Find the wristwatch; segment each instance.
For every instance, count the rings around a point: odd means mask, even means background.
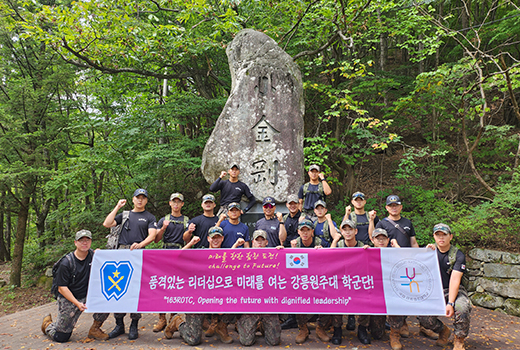
[[[321,178],[323,179],[320,179],[320,181],[325,181],[325,178]]]
[[[455,307],[455,303],[453,302],[447,302],[447,305],[449,305],[453,307],[454,308]]]

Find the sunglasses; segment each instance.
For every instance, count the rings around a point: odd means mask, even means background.
[[[269,208],[270,209],[275,207],[271,204],[267,204],[263,206],[265,208]]]

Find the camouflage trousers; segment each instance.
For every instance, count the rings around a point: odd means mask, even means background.
[[[53,340],[58,341],[68,341],[77,321],[80,316],[82,312],[71,302],[64,297],[59,295],[57,300],[58,304],[58,315],[55,321],[49,325],[48,325],[44,332]],[[85,303],[86,297],[78,300],[81,303]]]
[[[266,343],[270,346],[275,346],[281,343],[281,327],[278,315],[270,314],[244,314],[239,317],[236,324],[239,336],[240,343],[245,346],[252,346],[255,342],[255,333],[260,322],[262,324],[265,336]]]
[[[309,320],[314,315],[310,314],[298,314],[297,313],[296,318],[298,325],[298,327],[305,325]],[[322,327],[327,327],[331,322],[331,316],[329,315],[319,315],[317,324]]]
[[[99,321],[102,323],[108,318],[110,314],[108,313],[94,313],[93,316],[94,320]],[[142,314],[138,313],[131,313],[130,316],[131,320],[138,320],[141,318]],[[118,318],[124,318],[126,314],[127,313],[114,313],[114,317],[117,319]]]
[[[186,318],[184,323],[179,326],[179,332],[182,338],[191,346],[197,345],[201,343],[203,329],[202,328],[203,321],[206,314],[186,314]]]
[[[374,339],[381,339],[384,333],[385,329],[386,316],[374,315],[359,315],[358,318],[358,324],[365,327],[369,329],[371,334]]]
[[[461,285],[455,301],[455,310],[453,327],[454,325],[454,334],[459,337],[464,338],[468,336],[470,325],[470,316],[472,305],[465,289]],[[444,323],[435,316],[420,316],[419,318],[420,325],[437,333],[439,333],[444,327]],[[449,290],[447,287],[444,291],[444,296],[447,303],[449,296]]]
[[[407,316],[388,316],[388,322],[391,328],[394,329],[399,329],[404,325]]]

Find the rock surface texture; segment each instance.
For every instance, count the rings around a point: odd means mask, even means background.
[[[296,194],[304,179],[303,156],[303,123],[304,105],[302,79],[299,69],[290,56],[281,49],[274,40],[263,33],[248,29],[239,32],[226,50],[232,77],[232,87],[230,95],[204,150],[201,169],[206,180],[210,183],[216,180],[222,171],[227,171],[232,163],[239,164],[241,171],[239,179],[247,184],[255,196],[259,200],[268,195],[272,196],[279,202],[284,202],[288,194]]]
[[[487,308],[495,309],[499,309],[511,315],[520,316],[520,254],[483,249],[474,249],[468,252],[467,261],[467,266],[470,281],[468,290],[473,304]]]

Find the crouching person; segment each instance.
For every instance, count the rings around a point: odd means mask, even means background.
[[[434,226],[433,233],[436,244],[430,244],[426,247],[437,250],[437,254],[446,304],[446,317],[454,317],[454,350],[464,350],[464,341],[469,332],[470,322],[471,302],[464,287],[462,282],[465,278],[466,266],[465,257],[463,253],[454,246],[450,245],[453,235],[449,226],[441,223]],[[451,333],[450,329],[441,321],[435,316],[420,316],[419,320],[421,327],[432,330],[439,335],[435,345],[442,346],[446,346]]]
[[[44,317],[41,328],[43,333],[49,336],[53,341],[60,342],[66,342],[70,339],[72,332],[79,317],[86,308],[85,304],[93,255],[93,251],[90,249],[92,241],[92,235],[90,231],[86,230],[81,230],[76,233],[74,242],[76,247],[75,251],[63,258],[59,264],[55,279],[59,293],[57,298],[58,306],[58,316],[54,323],[50,314]],[[101,340],[107,340],[109,336],[100,329],[104,320],[97,320],[94,316],[94,322],[89,332],[88,337]]]
[[[242,314],[237,320],[236,324],[239,336],[240,343],[245,346],[250,346],[254,344],[256,340],[255,333],[259,330],[264,335],[267,345],[272,346],[280,345],[281,333],[281,326],[279,320],[279,316],[276,314]],[[264,248],[268,246],[268,237],[266,231],[262,230],[256,230],[253,234],[253,239],[252,244],[253,248]],[[280,250],[283,246],[276,247]]]

